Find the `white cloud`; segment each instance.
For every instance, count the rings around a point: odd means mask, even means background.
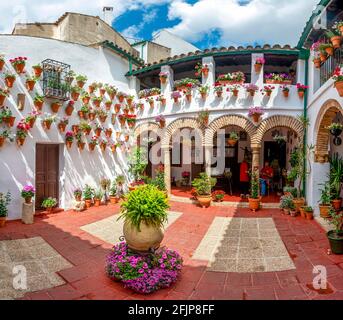
[[[193,5],[189,4],[182,0],[175,0],[170,4],[168,18],[172,20],[177,18],[182,21],[168,30],[182,36],[187,40],[192,42],[201,41],[210,30],[218,30],[221,36],[216,45],[221,46],[253,44],[257,43],[262,44],[268,43],[273,44],[288,44],[295,45],[318,0],[308,0],[304,1],[294,0],[253,0],[249,3],[243,6],[239,5],[239,0],[200,0]]]

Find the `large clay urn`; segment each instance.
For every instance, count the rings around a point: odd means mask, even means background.
[[[158,249],[164,237],[164,234],[161,228],[150,225],[148,226],[142,221],[140,227],[140,231],[134,226],[130,222],[126,221],[123,227],[123,231],[126,242],[129,248],[134,251],[141,252],[147,252],[151,249]]]

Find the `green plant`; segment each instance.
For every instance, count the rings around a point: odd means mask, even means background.
[[[332,199],[340,199],[340,195],[342,187],[343,175],[343,158],[337,153],[335,153],[330,159],[330,174],[329,174],[331,190]]]
[[[121,216],[117,219],[123,219],[129,223],[140,231],[140,226],[142,222],[149,226],[162,227],[168,216],[167,211],[169,207],[168,200],[163,192],[159,190],[154,186],[150,185],[143,185],[130,192],[125,198],[125,199],[121,206]]]
[[[125,181],[125,177],[122,175],[118,175],[115,180],[115,181],[117,184],[118,185],[123,185]]]
[[[137,181],[141,180],[143,174],[145,170],[148,163],[147,162],[147,157],[146,153],[142,148],[138,147],[136,147],[133,151],[129,158],[129,172],[134,180]]]
[[[15,141],[14,140],[13,135],[12,136],[11,131],[7,130],[4,130],[0,131],[0,137],[3,138],[7,139],[11,142]]]
[[[325,218],[327,222],[333,226],[335,231],[337,234],[341,234],[342,233],[343,225],[343,217],[341,213],[337,212],[331,207],[329,211],[329,218]]]
[[[81,75],[77,75],[75,79],[76,79],[76,81],[86,82],[88,79],[86,76]]]
[[[199,178],[194,179],[192,183],[192,185],[195,189],[198,195],[209,196],[211,195],[212,188],[216,185],[218,179],[210,177],[205,173],[204,172],[199,174]]]
[[[331,201],[330,186],[330,182],[325,182],[327,183],[321,184],[323,187],[324,188],[320,189],[321,195],[320,200],[320,204],[326,206],[330,205]]]
[[[0,217],[7,217],[8,215],[8,208],[7,208],[11,201],[11,193],[8,191],[6,194],[0,193]]]
[[[166,186],[164,178],[164,171],[158,169],[156,172],[155,178],[150,181],[149,184],[151,184],[158,188],[161,191],[166,191]],[[147,177],[145,177],[145,180],[147,180]]]
[[[250,198],[253,199],[259,199],[259,185],[258,176],[258,172],[254,171],[252,174],[251,179],[251,191]]]
[[[44,208],[52,208],[56,206],[57,204],[57,200],[54,198],[50,197],[48,198],[43,200],[42,205],[40,205]]]
[[[283,189],[283,191],[286,193],[287,192],[291,194],[291,196],[295,198],[297,195],[297,189],[295,187],[285,186]]]
[[[343,130],[343,124],[339,123],[332,123],[326,128],[329,130]]]
[[[96,189],[98,190],[94,191],[94,199],[99,200],[101,200],[104,195],[104,192],[100,189]]]
[[[308,213],[312,212],[313,214],[313,208],[310,206],[306,206],[302,208],[304,209],[303,210],[306,212],[310,212]]]
[[[34,100],[36,102],[44,102],[44,95],[40,95],[37,93],[35,93]]]
[[[116,183],[117,182],[113,181],[109,190],[109,195],[113,197],[115,197],[117,194],[117,188]]]
[[[83,198],[86,200],[91,200],[93,198],[94,194],[94,189],[92,188],[88,185],[86,185],[83,190]]]
[[[329,39],[333,38],[334,37],[340,36],[340,33],[336,30],[327,30],[325,33],[326,37]]]
[[[100,185],[102,189],[106,191],[107,190],[108,190],[111,184],[111,183],[110,179],[102,178],[100,181]]]
[[[280,199],[280,209],[290,210],[292,208],[293,202],[293,197],[291,196],[282,196]]]
[[[230,132],[229,134],[229,138],[230,140],[234,140],[238,141],[239,139],[239,135],[235,132]]]

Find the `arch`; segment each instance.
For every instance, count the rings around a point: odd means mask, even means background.
[[[158,136],[160,128],[158,124],[153,122],[144,122],[142,123],[141,123],[137,126],[136,127],[134,131],[134,139],[136,140],[139,136],[140,135],[144,132],[148,131],[152,131],[156,133]]]
[[[275,115],[277,116],[272,116],[262,121],[258,127],[256,131],[256,135],[252,138],[252,143],[257,145],[261,145],[264,135],[270,130],[277,127],[285,127],[291,129],[295,132],[297,133],[299,139],[303,137],[304,131],[303,123],[299,120],[291,116],[287,116]]]
[[[329,161],[329,148],[330,134],[327,128],[332,122],[333,120],[339,112],[343,115],[343,110],[341,106],[338,101],[332,99],[325,102],[321,108],[319,113],[317,117],[317,122],[314,130],[315,130],[314,134],[315,138],[315,162],[325,163]]]
[[[162,143],[162,148],[165,147],[169,146],[171,138],[176,131],[183,128],[191,128],[197,130],[201,136],[202,145],[204,142],[203,126],[195,118],[181,118],[175,120],[168,125],[165,131],[164,138],[163,136]]]
[[[237,126],[241,128],[247,132],[251,139],[255,134],[256,130],[256,126],[248,119],[242,116],[238,115],[224,115],[212,121],[206,131],[205,138],[205,145],[212,145],[214,136],[217,131],[222,128],[231,125]]]

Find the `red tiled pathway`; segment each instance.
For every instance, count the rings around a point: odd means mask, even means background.
[[[123,288],[121,284],[110,281],[106,276],[104,270],[105,258],[111,246],[81,230],[81,226],[109,217],[119,211],[119,206],[105,206],[92,209],[82,213],[64,212],[37,219],[34,225],[23,225],[19,221],[9,222],[5,228],[0,229],[0,240],[41,236],[74,266],[58,273],[67,283],[62,286],[27,294],[23,299],[343,299],[343,256],[327,255],[328,243],[324,230],[314,221],[309,221],[282,215],[279,210],[263,210],[255,214],[246,209],[239,209],[223,207],[212,207],[208,209],[202,209],[190,204],[172,202],[171,210],[184,213],[181,217],[167,229],[164,244],[180,252],[184,259],[184,267],[179,281],[173,287],[148,295],[140,295]],[[276,226],[296,266],[296,270],[264,273],[223,273],[206,271],[205,262],[190,259],[193,253],[216,216],[255,217],[273,217]],[[322,265],[327,268],[329,288],[324,295],[310,289],[313,277],[312,270],[314,265]]]

